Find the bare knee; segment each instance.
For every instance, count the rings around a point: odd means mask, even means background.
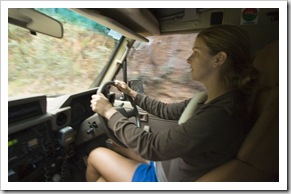
[[[124,181],[130,182],[135,171],[135,170],[140,163],[136,161],[128,159],[113,151],[109,149],[101,147],[98,147],[90,152],[87,162],[87,174],[88,180],[99,180],[100,177],[102,177],[107,181],[115,181],[119,182]]]
[[[102,158],[103,155],[107,153],[109,149],[103,147],[99,147],[97,148],[96,148],[90,152],[87,160],[87,165],[91,165],[95,166],[95,163]]]
[[[91,181],[98,181],[102,179],[102,180],[104,179],[101,175],[98,168],[100,168],[100,166],[98,165],[102,164],[102,161],[100,161],[102,157],[102,154],[103,156],[105,152],[106,154],[106,148],[104,148],[98,147],[100,148],[96,148],[90,152],[88,157],[87,160],[87,162],[86,177],[87,181],[93,182]]]

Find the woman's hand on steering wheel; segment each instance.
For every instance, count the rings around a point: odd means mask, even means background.
[[[136,126],[139,127],[141,126],[141,123],[138,110],[137,107],[132,98],[136,98],[136,92],[129,88],[126,83],[118,81],[114,81],[116,82],[108,82],[100,86],[97,93],[98,94],[92,95],[91,103],[91,107],[94,112],[98,113],[99,120],[101,125],[104,129],[108,136],[110,138],[117,144],[123,147],[126,147],[115,135],[112,129],[110,129],[107,122],[111,117],[112,115],[118,111],[122,114],[128,118],[133,117],[135,117],[136,122]],[[127,110],[122,107],[119,107],[119,109],[114,108],[107,98],[106,99],[105,93],[110,86],[114,86],[118,88],[118,89],[122,91],[123,90],[128,99],[132,106],[132,109]],[[127,93],[125,92],[129,92],[129,96]]]
[[[133,99],[136,97],[137,93],[137,92],[131,89],[125,82],[117,80],[115,80],[114,83],[115,83],[115,87],[120,91],[129,96]]]
[[[91,101],[91,105],[90,105],[93,111],[104,117],[108,119],[116,112],[117,112],[115,108],[114,108],[106,97],[102,93],[98,92],[97,94],[93,95],[92,96]]]

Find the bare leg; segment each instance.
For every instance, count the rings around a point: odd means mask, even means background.
[[[120,182],[131,182],[134,173],[136,169],[140,163],[136,161],[128,159],[109,149],[101,147],[94,149],[89,155],[87,162],[86,177],[87,181],[99,181]]]
[[[113,142],[110,145],[110,149],[118,153],[123,156],[136,161],[142,163],[144,163],[149,164],[150,162],[150,161],[143,158],[131,150],[127,148],[124,148],[118,145]]]

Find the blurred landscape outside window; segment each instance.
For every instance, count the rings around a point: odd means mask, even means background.
[[[64,29],[64,37],[59,39],[38,33],[36,36],[30,34],[28,30],[9,24],[8,29],[8,96],[10,97],[35,95],[36,94],[44,94],[48,96],[57,96],[65,94],[70,94],[80,92],[88,89],[93,82],[107,64],[112,55],[119,43],[120,36],[118,36],[109,29],[68,9],[47,8],[43,9],[36,9],[47,14],[62,22]]]
[[[178,102],[193,97],[197,91],[205,91],[205,87],[200,82],[192,80],[190,70],[190,66],[187,62],[187,58],[192,54],[192,50],[197,33],[193,33],[191,34],[163,35],[164,36],[147,37],[150,42],[140,42],[136,41],[131,49],[127,58],[127,62],[128,68],[127,67],[128,80],[135,79],[140,79],[143,81],[144,85],[145,94],[156,99],[167,103],[174,102]],[[117,79],[122,79],[122,75],[118,75]]]

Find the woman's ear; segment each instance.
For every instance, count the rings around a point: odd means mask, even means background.
[[[221,51],[215,55],[215,62],[213,66],[214,68],[222,66],[226,61],[227,59],[227,54],[223,51]]]

